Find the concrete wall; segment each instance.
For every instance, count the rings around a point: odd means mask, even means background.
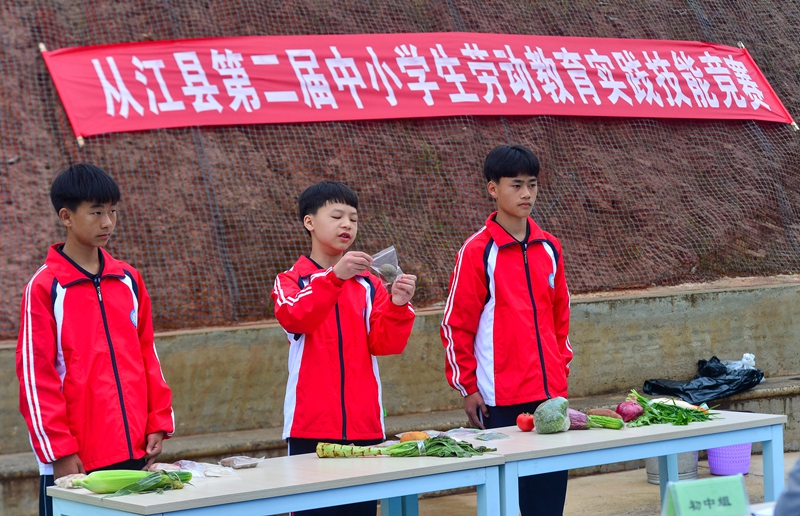
[[[800,334],[800,285],[793,276],[791,283],[733,288],[724,290],[700,289],[690,292],[667,289],[615,297],[583,298],[573,301],[570,333],[575,355],[570,382],[570,395],[584,396],[606,391],[617,391],[640,387],[644,380],[654,378],[691,379],[697,371],[697,361],[715,355],[721,359],[741,359],[743,352],[755,353],[757,366],[768,376],[784,376],[800,372],[800,357],[798,342]]]
[[[696,371],[697,360],[715,355],[722,359],[739,359],[744,352],[755,353],[757,365],[768,377],[800,373],[800,357],[796,336],[800,334],[800,278],[792,277],[773,284],[734,288],[709,285],[691,288],[656,289],[628,294],[573,297],[571,339],[575,354],[570,381],[570,396],[580,397],[635,388],[640,389],[644,380],[653,378],[690,379]],[[258,326],[158,334],[157,344],[165,375],[174,392],[174,406],[179,436],[281,426],[288,348],[283,331],[273,323]],[[438,334],[441,311],[419,312],[410,342],[403,355],[379,359],[386,410],[393,415],[459,408],[462,398],[446,384],[443,373],[443,350]],[[30,450],[24,422],[18,412],[18,386],[14,369],[15,342],[0,343],[0,431],[0,454],[24,452]]]

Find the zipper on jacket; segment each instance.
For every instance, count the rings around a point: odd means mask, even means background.
[[[130,434],[120,378],[116,361],[114,348],[112,342],[100,287],[100,278],[96,276],[93,280],[96,290],[99,302],[105,331],[109,348],[111,361],[116,383],[118,395],[120,403],[130,460],[134,459]]]
[[[533,309],[533,313],[537,343],[543,379],[543,384],[546,397],[549,399],[551,398],[548,388],[545,363],[538,323],[538,319],[537,310],[534,297],[531,279],[528,263],[527,251],[528,243],[522,243],[521,246],[522,251],[528,290]]]
[[[345,366],[343,348],[343,339],[340,318],[338,301],[335,305],[335,313],[336,317],[338,338],[339,356],[340,367],[341,389],[341,400],[342,422],[342,440],[347,440],[346,431],[346,418],[345,395]]]

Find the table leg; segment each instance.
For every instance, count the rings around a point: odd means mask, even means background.
[[[771,425],[772,435],[772,440],[762,442],[762,451],[764,478],[764,498],[765,502],[776,501],[782,492],[784,485],[783,425]]]
[[[478,516],[493,516],[498,514],[498,510],[502,515],[501,506],[501,492],[500,467],[495,466],[485,468],[486,478],[486,483],[477,485],[477,500]],[[515,516],[518,512],[514,511]]]
[[[659,468],[659,472],[660,492],[662,505],[666,495],[667,485],[668,482],[678,482],[678,459],[677,454],[670,454],[672,455],[661,456],[658,458]]]
[[[380,502],[381,510],[381,516],[419,516],[418,500],[418,496],[415,494],[405,496],[386,499],[382,499]]]
[[[519,471],[517,462],[507,462],[499,469],[500,505],[500,514],[504,516],[518,516],[519,512]]]

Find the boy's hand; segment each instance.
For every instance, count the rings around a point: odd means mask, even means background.
[[[479,410],[483,415],[484,417],[488,417],[489,413],[482,396],[478,390],[476,392],[469,395],[464,398],[464,408],[469,420],[470,424],[474,427],[482,429],[486,429],[485,428],[479,417]]]
[[[368,267],[372,264],[373,259],[370,255],[363,252],[356,251],[352,251],[344,254],[337,264],[333,268],[334,273],[340,280],[346,280],[351,278],[366,271]]]
[[[392,297],[392,302],[398,306],[402,306],[408,303],[411,299],[415,291],[416,279],[417,279],[415,275],[405,274],[401,274],[394,282],[391,289]]]
[[[147,434],[146,456],[147,462],[143,469],[146,470],[155,460],[157,456],[161,454],[162,450],[162,442],[165,435],[163,431],[159,431],[148,435]]]
[[[52,463],[53,469],[53,474],[54,480],[70,474],[86,473],[81,461],[77,454],[73,454],[60,458]]]

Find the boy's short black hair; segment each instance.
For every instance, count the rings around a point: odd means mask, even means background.
[[[521,145],[501,145],[493,149],[487,156],[484,163],[484,175],[487,181],[499,182],[502,177],[516,177],[520,175],[538,177],[540,167],[538,158],[531,150]]]
[[[315,215],[319,209],[329,203],[341,203],[352,207],[358,210],[358,198],[355,192],[348,187],[341,183],[332,181],[326,181],[315,184],[303,191],[298,198],[298,204],[300,220],[303,221],[306,215]]]
[[[73,165],[58,174],[52,184],[50,195],[52,203],[57,213],[65,207],[74,213],[80,204],[85,201],[103,204],[108,203],[115,204],[119,202],[121,196],[119,188],[114,179],[98,166],[83,163]]]

